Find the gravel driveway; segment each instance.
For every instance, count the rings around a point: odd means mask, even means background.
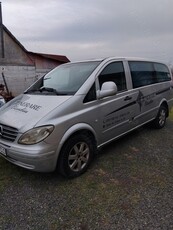
[[[50,230],[79,229],[95,229],[104,230],[119,229],[140,230],[173,229],[173,121],[168,120],[166,127],[161,130],[156,130],[146,127],[142,128],[123,138],[103,148],[100,152],[87,172],[80,177],[72,180],[66,180],[55,173],[47,174],[34,173],[20,168],[11,164],[0,158],[0,230],[9,229],[13,230],[36,229]]]

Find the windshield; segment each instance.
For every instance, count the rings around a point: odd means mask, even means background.
[[[61,65],[50,72],[36,82],[33,86],[28,89],[25,93],[32,93],[37,94],[39,93],[57,95],[74,95],[77,91],[83,84],[94,70],[100,63],[99,61],[91,61],[89,62],[73,63]]]

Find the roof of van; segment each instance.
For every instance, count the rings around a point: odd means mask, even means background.
[[[105,58],[92,59],[77,61],[71,63],[83,62],[96,61],[101,61],[99,62],[104,61],[108,61],[115,60],[119,61],[117,60],[124,61],[122,60],[133,61],[146,61],[151,62],[164,63],[164,64],[166,63],[159,60],[155,60],[147,58],[137,57],[107,57]]]

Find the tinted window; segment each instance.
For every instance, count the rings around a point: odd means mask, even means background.
[[[136,62],[131,61],[133,62],[129,62],[130,69],[132,78],[133,87],[135,88],[140,87],[151,84],[155,83],[154,75],[155,75],[154,71],[153,64],[149,62],[142,62],[140,61]]]
[[[123,63],[121,62],[115,62],[106,66],[102,72],[99,77],[99,81],[100,87],[101,89],[101,87],[104,82],[111,81],[115,82],[117,86],[118,90],[118,91],[122,91],[126,89],[126,83],[124,70]]]
[[[166,66],[163,64],[158,63],[154,63],[154,67],[156,74],[157,82],[162,82],[171,80],[171,77],[168,69],[167,66]]]

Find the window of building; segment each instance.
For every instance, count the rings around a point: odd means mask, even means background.
[[[101,73],[99,77],[100,90],[103,83],[108,81],[112,81],[116,83],[118,90],[118,91],[122,91],[127,89],[126,86],[126,82],[124,69],[123,64],[122,62],[113,62],[115,63],[108,64]]]

